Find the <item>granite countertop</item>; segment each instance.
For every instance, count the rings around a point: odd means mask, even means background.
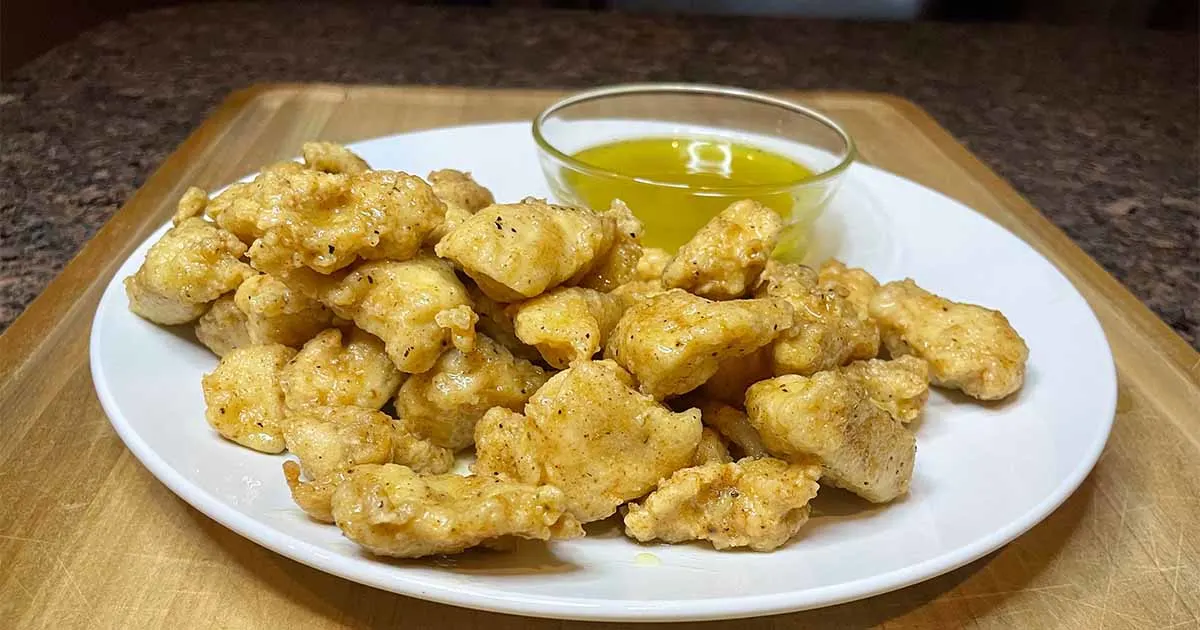
[[[258,82],[311,81],[525,87],[579,87],[623,81],[704,81],[767,89],[855,89],[896,93],[925,108],[1195,346],[1200,342],[1200,174],[1197,135],[1200,101],[1196,34],[1121,32],[1012,25],[886,24],[813,22],[784,19],[650,16],[537,10],[453,9],[394,5],[243,2],[193,5],[142,13],[103,25],[25,65],[0,91],[0,330],[9,324],[167,155],[230,91]]]

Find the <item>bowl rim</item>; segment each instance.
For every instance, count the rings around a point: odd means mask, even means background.
[[[577,92],[555,102],[541,111],[532,121],[532,135],[539,148],[566,166],[589,175],[611,179],[712,194],[726,192],[734,194],[782,192],[802,186],[808,186],[836,179],[851,166],[858,156],[857,146],[852,136],[837,122],[827,115],[811,107],[769,94],[731,86],[695,83],[628,83],[606,86]],[[839,136],[845,145],[845,153],[836,165],[800,179],[780,183],[718,186],[697,186],[623,174],[581,161],[557,149],[543,134],[542,129],[547,118],[560,110],[582,103],[615,96],[650,94],[687,94],[727,97],[778,107],[810,118],[826,126]]]

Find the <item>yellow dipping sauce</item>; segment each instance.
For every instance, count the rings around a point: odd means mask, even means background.
[[[718,138],[686,137],[649,137],[615,142],[587,148],[572,156],[579,161],[615,173],[640,180],[619,179],[567,170],[563,173],[565,183],[580,202],[594,209],[605,209],[615,198],[625,201],[645,226],[644,244],[673,252],[695,234],[697,230],[732,202],[747,198],[754,199],[778,212],[796,230],[806,231],[819,210],[824,193],[802,185],[780,191],[778,185],[809,179],[815,174],[809,168],[789,158],[763,149]],[[804,239],[800,234],[785,235],[782,243],[802,246]],[[775,192],[764,192],[757,187],[774,187]],[[746,187],[745,191],[730,190],[731,187]]]

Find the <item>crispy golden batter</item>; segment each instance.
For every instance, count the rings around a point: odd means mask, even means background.
[[[758,432],[750,422],[746,414],[737,408],[715,401],[701,401],[699,407],[702,413],[702,422],[713,429],[726,439],[737,447],[743,457],[761,457],[767,455],[767,451]]]
[[[295,409],[317,406],[350,406],[374,409],[381,408],[396,391],[403,379],[403,375],[390,360],[382,343],[377,337],[353,327],[347,334],[335,327],[322,332],[309,341],[281,372],[281,384],[288,407]]]
[[[280,382],[280,373],[285,364],[296,354],[295,350],[279,344],[235,348],[223,357],[215,370],[202,378],[202,385],[206,408],[205,416],[210,425],[223,437],[247,447],[267,453],[280,453],[285,447],[283,432],[286,416],[286,409]]]
[[[449,207],[459,208],[469,214],[473,214],[485,207],[494,204],[495,200],[491,191],[476,182],[469,173],[450,169],[441,169],[430,173],[427,178],[432,187],[435,194]]]
[[[298,457],[302,472],[311,479],[321,480],[361,464],[379,464],[392,462],[392,433],[391,418],[384,413],[364,408],[344,406],[340,407],[310,407],[290,410],[284,433],[287,450]]]
[[[746,401],[750,421],[759,432],[765,445],[772,454],[794,462],[806,462],[813,458],[819,460],[824,470],[824,481],[851,491],[872,502],[887,502],[907,493],[913,470],[915,443],[914,435],[872,402],[868,391],[858,380],[834,371],[825,371],[812,376],[786,375],[757,383],[748,390]]]
[[[307,514],[313,519],[328,523],[333,523],[332,508],[332,495],[338,485],[343,482],[348,475],[348,471],[340,471],[322,479],[308,482],[301,481],[301,466],[292,460],[288,460],[283,463],[283,472],[294,502]]]
[[[785,301],[776,299],[744,300],[713,302],[678,289],[672,290],[636,303],[627,310],[611,333],[605,351],[605,357],[616,361],[636,377],[642,391],[660,400],[671,395],[687,393],[713,376],[721,362],[748,354],[768,344],[792,323],[791,309]]]
[[[264,232],[258,225],[260,216],[273,211],[278,207],[292,207],[303,203],[303,195],[319,193],[322,198],[332,197],[337,190],[327,190],[331,186],[317,187],[316,183],[334,184],[338,180],[329,178],[319,178],[312,169],[294,161],[285,161],[267,165],[252,181],[233,184],[211,199],[206,206],[206,214],[223,229],[232,233],[248,246]]]
[[[455,466],[455,456],[453,450],[436,445],[431,441],[417,434],[406,419],[392,419],[392,462],[405,465],[416,471],[435,474],[447,473]]]
[[[236,237],[197,217],[189,217],[174,226],[148,250],[145,260],[136,272],[124,280],[130,309],[139,316],[159,324],[172,325],[193,322],[207,311],[210,303],[239,286],[245,278],[253,275],[253,270],[239,259],[247,249]]]
[[[608,294],[619,299],[623,309],[627,309],[631,306],[648,298],[665,293],[667,290],[657,278],[650,280],[635,280],[616,287]]]
[[[795,324],[777,340],[772,350],[775,374],[809,374],[837,367],[854,360],[874,358],[878,353],[880,340],[878,327],[870,318],[860,317],[854,305],[832,288],[822,290],[818,285],[817,273],[804,266],[770,261],[756,290],[756,296],[780,298],[789,301],[795,312]]]
[[[620,504],[645,494],[661,478],[690,463],[697,448],[702,429],[698,410],[675,413],[632,388],[632,378],[615,363],[586,361],[554,375],[529,401],[523,415],[501,408],[492,408],[478,423],[475,434],[477,458],[474,471],[480,475],[505,474],[526,483],[555,485],[567,495],[571,513],[582,522],[596,521],[612,514]]]
[[[266,274],[256,274],[246,280],[239,286],[235,296],[236,305],[246,315],[248,333],[252,343],[258,345],[278,343],[297,349],[331,324],[333,313],[319,302],[292,289],[278,279]]]
[[[818,285],[823,290],[833,290],[852,304],[858,312],[861,320],[869,315],[869,304],[872,297],[881,285],[872,275],[860,268],[851,268],[836,259],[830,259],[821,265],[818,271]]]
[[[209,201],[207,193],[203,189],[193,186],[187,189],[178,202],[176,211],[172,218],[172,225],[178,225],[189,218],[202,216]]]
[[[772,458],[742,460],[736,463],[712,463],[680,470],[664,481],[640,504],[631,504],[624,519],[626,534],[642,542],[658,539],[671,543],[693,540],[708,540],[717,550],[744,546],[756,551],[770,551],[786,544],[809,519],[809,502],[818,492],[819,465],[792,464]]]
[[[870,313],[879,323],[885,345],[892,356],[915,355],[928,361],[932,382],[936,385],[958,389],[978,400],[997,400],[1016,392],[1023,384],[1028,347],[1002,313],[977,305],[954,302],[928,292],[907,279],[884,285],[871,300]]]
[[[236,306],[233,294],[226,294],[214,302],[208,310],[196,323],[195,332],[197,339],[219,357],[223,356],[235,348],[252,345],[247,327],[246,315]]]
[[[470,276],[489,297],[500,302],[511,302],[532,297],[558,285],[579,280],[589,272],[615,241],[616,222],[612,216],[578,208],[553,205],[537,199],[527,199],[517,204],[493,205],[473,215],[440,240],[435,249],[437,255],[452,260]]]
[[[643,248],[642,255],[638,262],[636,267],[634,280],[661,280],[663,272],[673,258],[672,254],[665,250],[660,248]]]
[[[635,279],[639,261],[642,257],[641,237],[643,232],[642,224],[622,201],[614,200],[606,214],[614,219],[616,226],[616,232],[613,244],[594,266],[577,284],[582,287],[608,292],[619,286]]]
[[[325,292],[323,300],[338,316],[353,320],[357,326],[382,339],[393,362],[403,373],[419,373],[430,369],[445,348],[450,345],[452,335],[466,335],[456,318],[439,323],[438,316],[459,306],[470,306],[470,300],[465,288],[447,262],[435,258],[422,256],[408,261],[378,261],[359,264],[333,288]]]
[[[623,311],[620,299],[609,294],[577,287],[560,287],[534,298],[511,306],[516,336],[523,342],[535,346],[549,366],[561,369],[579,361],[591,359],[603,345],[612,329],[620,318]]]
[[[717,370],[697,391],[704,397],[740,408],[744,406],[745,392],[753,383],[773,377],[773,354],[771,348],[767,346],[741,357],[731,358],[720,363]]]
[[[504,347],[516,357],[534,362],[541,362],[542,358],[537,349],[521,341],[516,335],[512,314],[505,304],[500,303],[483,294],[474,283],[467,283],[467,289],[478,317],[477,328],[479,332],[489,337]]]
[[[287,175],[286,184],[290,189],[283,192],[273,191],[268,207],[260,209],[256,225],[261,234],[248,251],[254,268],[285,278],[287,270],[303,267],[326,275],[361,260],[406,260],[416,255],[425,239],[443,222],[446,207],[434,194],[432,188],[420,178],[396,171],[367,171],[355,174],[331,174],[306,169]]]
[[[496,538],[507,536],[541,540],[573,538],[584,535],[579,523],[566,511],[566,498],[562,492],[552,486],[531,486],[500,478],[451,475],[422,475],[400,465],[368,465],[355,468],[337,488],[333,496],[332,516],[347,537],[376,554],[400,557],[417,557],[458,552]]]
[[[711,463],[727,463],[732,461],[731,455],[720,434],[706,426],[702,431],[700,440],[691,464],[695,467]]]
[[[302,153],[305,165],[311,169],[328,173],[339,174],[356,174],[369,170],[370,166],[366,161],[342,145],[328,142],[305,142],[302,147]]]
[[[722,300],[743,297],[754,285],[775,246],[783,226],[782,218],[772,210],[753,200],[742,200],[732,204],[704,225],[680,250],[663,271],[662,278],[664,285],[670,288],[680,288],[709,299]]]
[[[474,352],[465,353],[457,349],[450,349],[441,356],[429,371],[411,376],[401,387],[394,402],[397,414],[405,420],[414,432],[431,440],[434,444],[454,450],[466,448],[473,444],[475,425],[488,409],[496,406],[519,410],[528,399],[549,377],[544,370],[525,360],[516,358],[505,348],[484,335],[478,335]]]
[[[872,402],[902,424],[910,422],[919,416],[928,398],[929,388],[929,370],[927,361],[910,355],[905,355],[893,360],[874,359],[854,362],[839,369],[842,374],[858,380],[865,387]]]

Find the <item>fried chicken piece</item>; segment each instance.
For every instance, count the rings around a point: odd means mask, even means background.
[[[319,302],[294,290],[278,279],[266,274],[256,274],[247,279],[239,286],[235,296],[236,305],[246,316],[248,334],[253,344],[259,345],[277,343],[297,349],[331,324],[334,314]]]
[[[667,290],[657,278],[650,280],[635,280],[616,287],[608,294],[619,299],[623,310],[637,303],[652,297],[665,293]]]
[[[418,472],[437,474],[446,473],[455,466],[455,456],[453,450],[436,445],[431,441],[417,434],[407,419],[392,419],[392,462],[405,465]]]
[[[537,199],[526,199],[520,203],[489,206],[466,220],[437,243],[435,250],[438,256],[452,260],[472,278],[486,295],[499,302],[513,302],[532,297],[561,284],[570,284],[583,278],[614,243],[616,222],[612,216],[578,208],[553,205]]]
[[[677,471],[639,504],[630,504],[624,519],[626,534],[642,543],[657,539],[670,543],[707,539],[717,550],[745,547],[764,553],[785,545],[809,519],[809,502],[818,492],[819,466],[812,464],[792,464],[773,458],[743,459],[736,463],[712,463]]]
[[[332,197],[336,191],[322,189],[316,185],[306,186],[315,182],[330,185],[340,182],[334,178],[319,178],[312,169],[294,161],[284,161],[265,166],[252,181],[232,184],[210,200],[205,209],[207,216],[223,229],[235,235],[248,246],[265,232],[258,224],[261,215],[274,211],[279,207],[291,207],[303,203],[302,196],[307,193],[320,191],[322,197]]]
[[[223,295],[236,289],[254,271],[240,259],[247,249],[236,237],[197,217],[188,217],[173,226],[147,252],[145,260],[136,272],[124,280],[130,310],[143,318],[162,325],[184,324],[198,319],[209,309],[209,305]]]
[[[834,288],[822,289],[818,286],[818,275],[812,269],[798,265],[771,261],[767,266],[755,291],[756,296],[780,298],[789,301],[795,312],[795,324],[777,340],[772,350],[775,374],[796,374],[807,375],[834,368],[854,360],[874,358],[878,353],[880,340],[878,328],[873,320],[860,316],[854,306]]]
[[[834,371],[825,371],[811,376],[785,375],[755,384],[747,392],[746,404],[750,422],[757,429],[770,453],[792,462],[806,462],[812,458],[819,460],[824,470],[823,480],[877,503],[887,502],[907,493],[912,474],[916,448],[914,435],[872,402],[869,392],[859,380]]]
[[[525,483],[555,485],[566,494],[570,512],[583,523],[608,517],[624,502],[644,495],[663,477],[691,463],[702,432],[699,410],[676,413],[633,389],[631,376],[611,361],[583,361],[553,376],[527,403],[524,415],[502,408],[493,408],[477,423],[475,472],[480,475],[505,474]]]
[[[742,200],[732,204],[699,229],[690,241],[684,244],[662,273],[663,284],[669,288],[681,288],[705,298],[723,300],[743,297],[755,284],[774,248],[784,224],[782,218],[774,211],[753,200]]]
[[[783,300],[771,299],[713,302],[678,289],[671,290],[639,302],[628,308],[611,333],[606,346],[605,357],[614,360],[637,377],[641,391],[660,400],[671,395],[682,394],[696,388],[716,373],[721,362],[748,354],[768,344],[792,324],[792,308]]]
[[[704,397],[740,408],[744,406],[745,392],[751,384],[773,377],[773,354],[769,345],[747,355],[726,360],[720,363],[717,370],[697,391]]]
[[[301,480],[301,466],[292,460],[283,462],[283,472],[294,502],[307,514],[315,520],[327,523],[333,523],[332,506],[332,496],[338,485],[344,481],[348,475],[348,471],[341,471],[319,480],[305,482]]]
[[[823,290],[834,290],[854,306],[861,319],[865,319],[869,314],[869,304],[872,297],[881,285],[871,274],[860,268],[851,268],[836,259],[829,259],[818,268],[818,285]]]
[[[635,271],[635,275],[634,280],[651,280],[660,281],[664,271],[667,266],[673,259],[673,255],[661,248],[643,248],[641,257],[638,261]]]
[[[474,283],[467,283],[467,290],[479,319],[476,325],[479,332],[489,337],[505,348],[516,357],[533,362],[542,362],[542,356],[536,348],[521,341],[516,335],[512,312],[507,309],[507,305],[498,302],[483,294]]]
[[[348,406],[376,409],[380,409],[398,389],[404,376],[391,361],[382,343],[377,337],[356,328],[344,332],[336,328],[330,328],[313,337],[283,369],[280,378],[287,406],[295,410],[309,407]]]
[[[332,515],[346,536],[375,554],[408,558],[455,553],[500,537],[515,536],[520,538],[543,540],[583,537],[581,525],[566,511],[567,502],[563,492],[551,486],[532,486],[497,477],[445,475],[422,475],[400,465],[366,465],[355,468],[337,488],[332,500]]]
[[[392,419],[384,413],[365,408],[343,406],[339,407],[308,407],[290,410],[286,426],[283,432],[287,450],[298,457],[302,471],[311,479],[321,480],[361,464],[381,464],[392,462]]]
[[[224,356],[233,349],[252,345],[247,327],[247,319],[244,313],[236,306],[233,294],[226,294],[214,302],[208,310],[196,323],[195,332],[197,339],[219,357]]]
[[[603,345],[624,311],[619,298],[595,290],[576,287],[560,287],[532,299],[510,306],[516,335],[521,341],[534,346],[550,366],[561,369],[579,361],[591,359]]]
[[[280,373],[287,362],[296,354],[295,350],[279,344],[237,348],[224,355],[216,369],[202,378],[202,385],[206,408],[205,415],[208,422],[222,437],[256,450],[268,453],[280,453],[285,447],[283,432],[287,414],[280,382]]]
[[[641,238],[643,233],[643,225],[633,214],[626,204],[619,200],[613,200],[610,208],[605,214],[612,217],[617,225],[613,244],[594,266],[577,284],[582,287],[608,293],[621,285],[636,279],[637,267],[642,256]]]
[[[926,361],[915,356],[905,355],[893,360],[874,359],[855,362],[838,369],[842,374],[858,380],[865,387],[872,402],[896,420],[906,424],[916,419],[920,414],[928,398],[929,388],[929,367]]]
[[[449,207],[454,207],[464,210],[469,214],[473,214],[486,207],[495,203],[494,197],[490,190],[476,182],[469,173],[450,169],[441,169],[430,173],[427,178],[436,196],[440,199]]]
[[[446,318],[445,313],[461,306],[470,307],[470,299],[465,288],[447,262],[427,255],[401,262],[379,261],[360,264],[346,275],[331,289],[326,291],[322,301],[339,316],[353,321],[360,328],[379,337],[385,344],[389,356],[401,372],[420,373],[430,369],[455,335],[474,334],[461,328],[457,317]]]
[[[187,219],[194,217],[201,217],[206,209],[209,200],[206,192],[200,188],[193,186],[188,188],[177,203],[177,209],[172,218],[172,225],[178,225]]]
[[[367,162],[344,146],[339,144],[328,142],[305,142],[302,147],[302,153],[305,165],[314,170],[334,174],[357,174],[371,169]]]
[[[976,305],[954,302],[928,292],[907,279],[886,284],[875,294],[870,303],[870,315],[878,321],[884,343],[891,356],[914,355],[928,361],[932,383],[959,390],[979,400],[998,400],[1015,392],[1022,386],[1029,352],[1026,344],[1001,312]]]
[[[465,353],[455,348],[446,351],[429,371],[411,376],[400,388],[395,400],[396,413],[405,420],[414,432],[431,440],[434,444],[454,450],[460,450],[473,445],[475,425],[488,409],[496,406],[520,410],[528,399],[549,377],[543,369],[513,355],[501,345],[484,335],[478,335],[475,351]]]
[[[730,453],[719,433],[707,427],[703,427],[700,440],[695,454],[692,461],[692,466],[700,466],[712,463],[727,463],[733,461]]]
[[[286,279],[287,270],[306,267],[320,274],[329,274],[361,260],[406,260],[416,255],[424,241],[443,221],[446,208],[427,183],[417,177],[396,171],[367,171],[355,174],[330,174],[312,170],[303,170],[288,176],[289,191],[275,191],[269,206],[261,210],[256,225],[261,234],[248,251],[254,268]]]
[[[744,457],[761,457],[767,455],[767,451],[759,434],[743,411],[717,401],[708,400],[700,402],[699,407],[702,413],[702,421],[705,426],[713,429],[730,442],[734,444]]]

